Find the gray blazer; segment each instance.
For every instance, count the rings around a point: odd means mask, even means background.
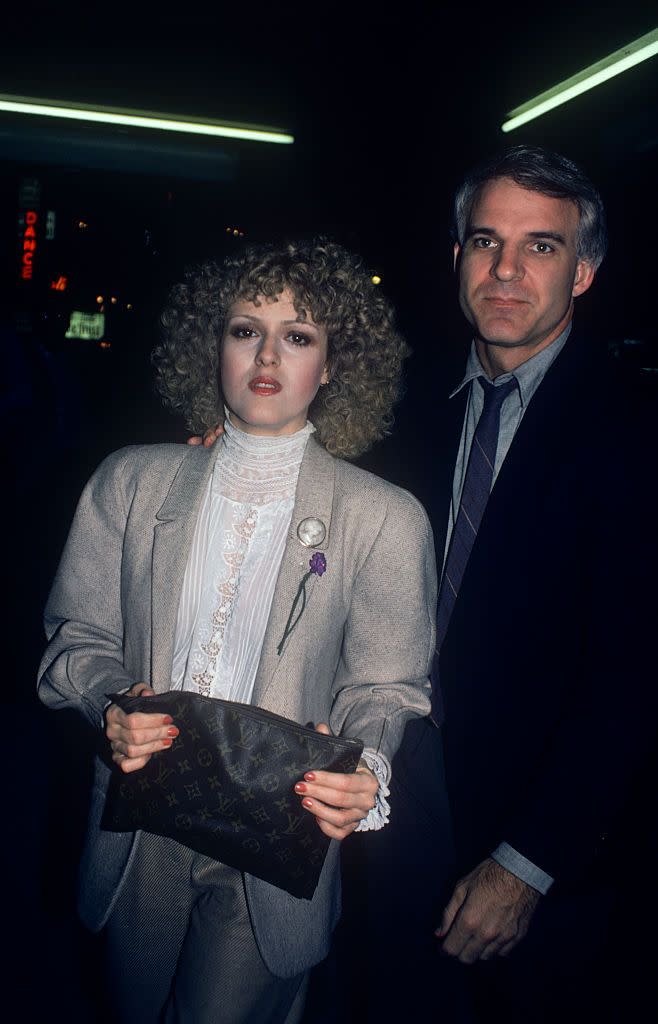
[[[301,465],[292,520],[277,583],[254,688],[253,703],[302,723],[328,721],[335,734],[354,735],[391,760],[401,740],[406,721],[429,710],[428,674],[434,645],[436,581],[432,533],[423,508],[411,494],[332,456],[311,437]],[[198,510],[214,463],[214,451],[179,444],[125,448],[105,459],[83,492],[46,607],[45,624],[49,642],[39,670],[39,697],[52,708],[76,707],[97,727],[102,726],[106,694],[145,680],[158,692],[170,689],[174,638],[181,586]],[[313,901],[300,900],[250,875],[244,878],[254,932],[263,958],[273,974],[289,978],[324,958],[340,911],[338,843],[332,842]],[[89,825],[80,871],[79,910],[83,923],[96,932],[106,923],[141,834],[109,833],[98,828],[110,770],[97,758]],[[306,517],[321,518],[328,531],[322,546],[328,569],[308,582],[306,609],[280,655],[276,653],[297,588],[312,552],[297,539],[297,524]]]

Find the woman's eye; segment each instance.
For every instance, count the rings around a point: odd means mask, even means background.
[[[256,336],[256,331],[251,327],[243,325],[236,325],[230,329],[231,336],[240,339],[252,338]]]
[[[309,344],[311,340],[309,336],[297,331],[293,331],[288,336],[288,340],[292,342],[295,345],[301,346],[305,346]]]

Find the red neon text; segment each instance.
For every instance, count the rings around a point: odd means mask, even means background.
[[[23,280],[30,280],[33,275],[33,257],[37,247],[36,232],[36,227],[38,216],[36,212],[32,210],[28,210],[25,214],[25,227],[23,235],[21,262],[21,276]]]

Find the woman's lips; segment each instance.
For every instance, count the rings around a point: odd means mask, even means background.
[[[267,396],[276,394],[281,391],[281,384],[273,378],[260,376],[251,380],[248,385],[250,390],[254,393],[260,396]]]

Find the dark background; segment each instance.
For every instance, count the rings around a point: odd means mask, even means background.
[[[50,715],[34,699],[34,678],[43,643],[41,612],[80,488],[106,452],[130,442],[186,439],[185,425],[161,411],[151,388],[149,359],[165,294],[190,262],[222,255],[237,243],[234,228],[253,239],[325,232],[360,253],[398,309],[399,325],[413,347],[405,398],[398,414],[401,436],[431,432],[433,404],[458,381],[469,335],[456,306],[450,233],[451,193],[473,161],[518,141],[556,148],[580,163],[599,186],[608,209],[611,249],[591,292],[577,301],[577,315],[648,387],[658,378],[658,339],[655,320],[658,154],[658,58],[653,59],[506,136],[499,130],[508,110],[657,26],[655,5],[632,0],[621,5],[464,5],[404,4],[387,14],[382,4],[215,5],[213,15],[133,5],[103,7],[101,13],[32,3],[25,13],[5,13],[0,36],[0,92],[276,126],[295,135],[293,147],[214,140],[0,114],[0,246],[3,457],[11,487],[5,507],[10,750],[17,776],[10,840],[15,855],[16,973],[10,991],[21,1000],[23,1020],[40,1019],[54,986],[66,993],[67,1019],[92,1020],[93,961],[80,971],[77,956],[90,954],[69,912],[82,826],[89,738],[67,714]],[[42,212],[56,211],[56,237],[39,240],[34,281],[19,284],[18,194],[24,179],[38,179]],[[98,294],[105,298],[107,325],[103,344],[64,338],[71,309],[94,312]],[[366,460],[371,467],[414,488],[398,444],[386,442]],[[41,983],[33,984],[33,955],[39,954]],[[49,286],[62,275],[68,279],[64,293]]]

